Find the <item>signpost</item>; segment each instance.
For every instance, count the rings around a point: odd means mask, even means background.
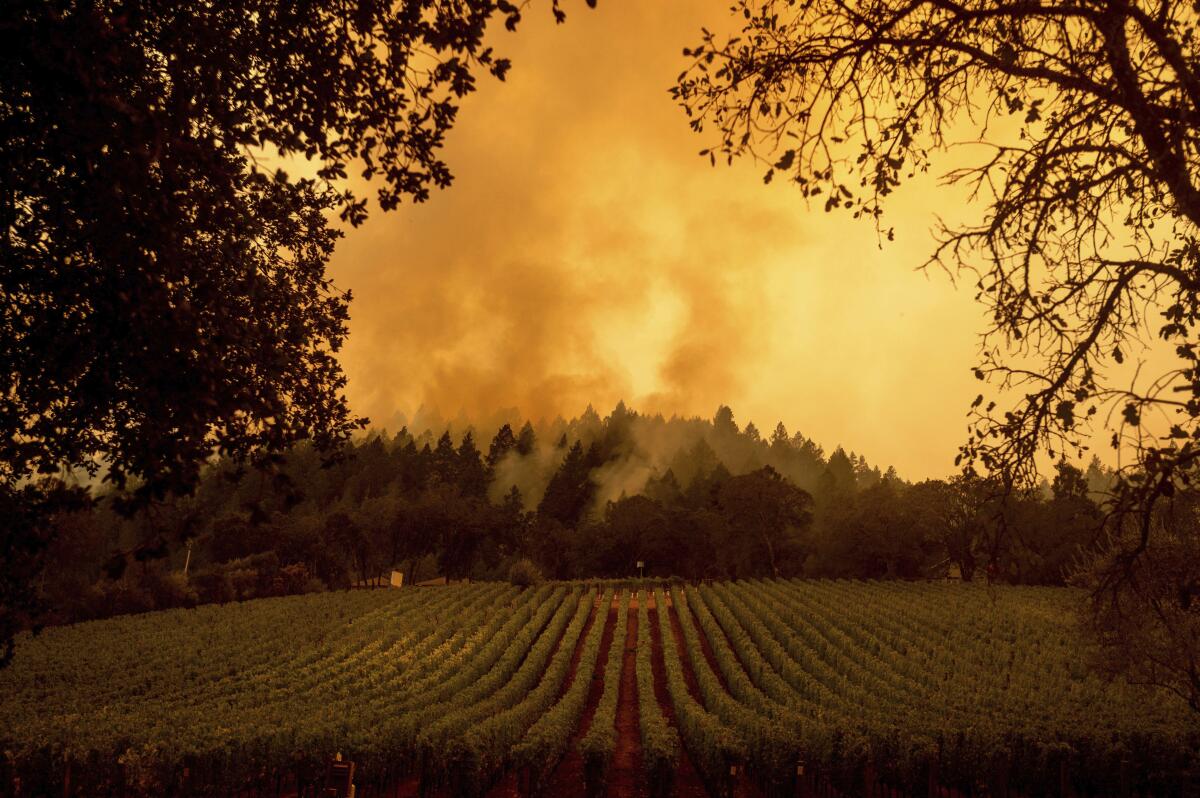
[[[355,798],[355,786],[353,782],[355,762],[343,760],[339,752],[335,758],[329,761],[326,772],[322,796],[329,798]]]
[[[644,565],[644,561],[640,560],[637,563],[637,567],[639,571],[639,578],[643,578]]]

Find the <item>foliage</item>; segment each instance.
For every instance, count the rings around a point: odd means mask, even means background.
[[[513,563],[509,570],[509,580],[512,584],[523,587],[528,587],[538,584],[543,580],[543,576],[537,566],[527,558],[523,558]]]
[[[39,588],[49,622],[59,623],[213,601],[387,583],[390,569],[402,570],[408,584],[432,577],[514,580],[529,586],[542,577],[634,579],[640,560],[647,578],[744,578],[769,575],[874,578],[943,576],[955,569],[964,579],[1061,585],[1099,531],[1100,517],[1094,498],[1107,487],[1109,474],[1095,462],[1086,473],[1062,463],[1054,486],[999,501],[994,483],[978,479],[931,480],[913,485],[869,465],[864,457],[836,449],[826,462],[813,442],[778,428],[770,442],[752,440],[733,426],[732,413],[722,414],[724,427],[699,419],[662,420],[623,409],[603,419],[577,419],[529,436],[533,448],[523,455],[502,426],[491,447],[505,453],[489,466],[475,443],[444,430],[367,435],[348,444],[339,463],[326,464],[312,445],[294,446],[278,464],[286,485],[254,471],[238,479],[236,465],[221,462],[206,471],[195,494],[154,505],[126,519],[108,504],[58,513],[44,557],[55,564]],[[597,494],[575,527],[527,509],[544,503],[539,497],[559,473],[578,470],[567,462],[572,446],[536,448],[554,432],[598,453],[599,464],[569,481],[585,480]],[[190,594],[157,589],[188,563]],[[145,552],[174,540],[189,541],[162,560],[148,559]],[[671,463],[662,473],[646,473],[644,462]],[[237,590],[228,579],[249,566],[256,574],[242,573]],[[688,481],[675,476],[675,467],[692,474]],[[640,482],[620,476],[640,472]]]
[[[530,652],[520,669],[501,694],[514,696],[510,705],[491,699],[492,715],[480,715],[477,723],[452,742],[443,754],[450,763],[448,769],[453,793],[457,795],[483,795],[507,762],[529,752],[521,747],[526,734],[539,720],[546,718],[561,690],[583,631],[594,612],[597,596],[594,590],[581,593],[574,613],[565,629],[544,635]],[[520,679],[527,671],[530,675],[527,682]],[[549,761],[547,752],[543,761]]]
[[[584,777],[589,798],[595,798],[603,793],[616,745],[616,714],[623,663],[622,654],[627,636],[627,621],[631,592],[621,590],[612,638],[606,655],[607,659],[603,675],[603,691],[592,718],[587,734],[580,740],[578,748],[584,763]]]
[[[0,334],[0,359],[9,370],[0,404],[0,496],[38,518],[7,529],[12,555],[0,559],[0,633],[4,645],[29,615],[48,515],[67,506],[34,478],[82,475],[111,484],[130,507],[193,490],[212,455],[266,466],[295,441],[308,440],[330,455],[365,421],[351,416],[343,391],[346,383],[336,357],[346,334],[350,295],[335,288],[325,270],[343,222],[362,224],[368,201],[348,188],[351,174],[377,186],[377,204],[388,211],[407,197],[418,203],[452,180],[439,151],[463,101],[484,73],[502,80],[511,65],[481,41],[492,19],[514,30],[521,12],[507,0],[396,3],[372,0],[351,6],[272,0],[182,4],[53,2],[6,5],[0,36],[0,163],[4,313]],[[267,164],[276,156],[313,161],[315,176],[297,178]]]
[[[1153,521],[1156,544],[1137,563],[1133,574],[1139,588],[1122,597],[1119,602],[1101,601],[1093,626],[1101,645],[1096,658],[1101,668],[1139,683],[1161,686],[1180,696],[1195,710],[1200,712],[1200,496],[1189,491],[1158,507]],[[1112,564],[1102,558],[1078,575],[1078,582],[1094,587]],[[1128,523],[1114,534],[1134,538],[1140,530]],[[1107,551],[1119,550],[1126,541],[1121,541]]]
[[[599,660],[600,614],[583,635],[597,592],[553,583],[525,592],[503,582],[450,587],[322,593],[144,614],[53,629],[19,644],[13,666],[0,675],[0,745],[8,753],[0,768],[0,785],[20,777],[23,794],[167,796],[274,790],[277,779],[295,780],[336,750],[357,762],[361,791],[417,775],[425,790],[479,791],[506,769],[555,760]],[[1000,774],[1022,795],[1058,792],[1064,770],[1071,789],[1080,794],[1113,794],[1122,783],[1138,794],[1172,794],[1200,762],[1200,736],[1184,703],[1160,690],[1108,680],[1078,660],[1082,639],[1070,613],[1082,590],[921,582],[791,581],[766,579],[655,591],[659,634],[647,615],[639,625],[639,650],[660,645],[679,737],[713,791],[726,789],[731,765],[769,794],[793,794],[796,763],[821,770],[845,792],[860,793],[863,768],[869,761],[887,784],[913,794],[925,790],[933,763],[942,782],[963,792]],[[603,698],[592,727],[611,734],[622,639],[616,633],[604,675],[609,711]],[[640,703],[657,710],[652,669],[643,668]],[[578,645],[582,670],[559,696]],[[688,690],[689,673],[694,674],[703,705]],[[678,649],[671,628],[677,623],[683,639]]]
[[[511,757],[517,763],[529,769],[534,784],[551,769],[566,752],[572,737],[581,720],[591,685],[591,680],[600,652],[601,642],[608,619],[608,613],[614,598],[614,592],[610,587],[600,595],[591,619],[591,626],[580,648],[576,670],[570,685],[556,702],[531,724],[520,742],[512,746]],[[560,652],[566,648],[560,645]]]
[[[652,665],[652,638],[647,604],[649,593],[640,589],[637,596],[637,651],[635,661],[639,723],[643,766],[645,770],[651,797],[669,796],[679,751],[679,739],[676,730],[669,725],[656,696]]]

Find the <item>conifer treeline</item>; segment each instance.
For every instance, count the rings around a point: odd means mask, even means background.
[[[216,464],[195,493],[124,520],[102,502],[96,509],[60,517],[43,594],[61,621],[164,607],[382,582],[396,568],[409,578],[507,578],[515,572],[557,578],[634,575],[641,560],[647,575],[711,578],[800,575],[869,578],[920,578],[956,575],[1045,584],[1062,584],[1076,553],[1094,536],[1100,517],[1093,498],[1106,487],[1109,475],[1094,461],[1087,473],[1061,464],[1052,486],[999,503],[986,482],[965,476],[912,484],[839,447],[827,456],[819,444],[779,424],[765,439],[751,422],[741,429],[724,405],[711,420],[640,415],[620,404],[604,419],[590,407],[578,418],[543,424],[503,424],[484,445],[475,429],[374,432],[353,443],[340,461],[327,465],[305,445],[292,451],[273,475]],[[1002,514],[1004,539],[992,534]]]

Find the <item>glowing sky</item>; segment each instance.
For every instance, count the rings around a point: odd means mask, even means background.
[[[763,185],[761,165],[711,166],[696,153],[710,141],[690,132],[684,114],[666,94],[702,24],[719,31],[733,27],[725,0],[602,3],[594,12],[572,2],[567,23],[557,27],[541,5],[528,11],[518,33],[495,36],[494,45],[515,64],[506,84],[487,79],[465,104],[445,152],[456,182],[424,205],[374,216],[340,243],[331,268],[338,286],[353,290],[351,334],[343,355],[352,407],[381,424],[426,402],[448,416],[516,407],[526,416],[576,415],[591,402],[603,415],[621,398],[640,411],[710,416],[720,403],[731,404],[740,425],[752,420],[766,433],[780,420],[831,449],[839,444],[912,479],[949,474],[978,385],[971,375],[982,317],[969,286],[956,290],[944,274],[915,271],[931,248],[934,214],[962,214],[963,199],[930,179],[908,185],[894,197],[886,223],[896,227],[896,241],[880,248],[872,225],[805,205],[798,192],[784,184]]]

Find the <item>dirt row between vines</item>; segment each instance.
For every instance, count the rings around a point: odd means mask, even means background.
[[[705,703],[700,693],[698,682],[693,668],[700,667],[697,663],[693,663],[688,652],[683,634],[682,621],[676,608],[671,604],[668,608],[668,613],[671,620],[672,636],[680,659],[683,665],[685,681],[692,697],[703,706]],[[709,640],[692,618],[696,633],[700,641],[706,667],[716,676],[722,688],[728,691],[727,683],[716,662]],[[734,798],[757,798],[763,792],[748,780],[743,778],[734,783]]]
[[[539,796],[584,795],[584,767],[577,745],[589,730],[604,688],[604,673],[609,656],[622,656],[616,720],[617,740],[606,789],[606,798],[647,798],[646,780],[643,767],[636,669],[638,630],[638,600],[636,594],[631,597],[624,638],[618,638],[617,621],[619,596],[604,608],[598,600],[575,645],[569,669],[558,695],[560,699],[580,676],[578,668],[586,638],[593,623],[600,622],[605,625],[584,711],[563,758],[538,787]],[[693,668],[706,666],[726,688],[709,640],[697,625],[696,629],[705,663],[693,663],[687,649],[679,615],[669,596],[660,608],[653,594],[648,594],[647,601],[655,698],[669,724],[679,731],[677,717],[667,689],[663,645],[674,644],[680,658],[687,690],[698,703],[704,704]],[[681,750],[671,793],[678,798],[703,798],[709,794],[681,737]],[[520,798],[522,793],[517,772],[507,772],[487,793],[487,798]],[[411,777],[394,784],[382,793],[390,798],[414,798],[420,794],[419,778]],[[761,791],[747,779],[738,779],[733,798],[759,798]],[[427,791],[429,798],[450,798],[444,789]],[[553,643],[556,651],[562,643],[561,637]]]
[[[560,687],[555,703],[565,695],[577,677],[579,664],[588,635],[593,625],[604,611],[598,598],[579,636],[574,649],[566,677]],[[518,774],[514,771],[509,771],[502,778],[487,794],[487,798],[518,798],[521,794],[518,782]],[[600,697],[598,695],[593,703],[589,692],[589,706],[585,709],[584,716],[590,718]],[[573,736],[568,753],[574,752],[581,735]],[[613,614],[610,609],[601,622],[611,627],[609,616]],[[582,767],[580,764],[577,785],[582,784]],[[556,651],[562,644],[561,637],[555,644]],[[544,791],[545,795],[569,794]],[[611,638],[611,633],[606,629],[603,634]],[[560,764],[560,768],[565,762],[565,758]],[[569,777],[564,773],[563,778]]]
[[[682,731],[679,730],[675,710],[667,690],[664,654],[662,647],[667,642],[663,630],[663,615],[673,613],[668,597],[667,607],[655,607],[650,616],[652,629],[652,661],[655,691],[658,702],[670,725],[679,731],[681,744],[680,761],[674,777],[673,793],[680,798],[703,798],[708,794],[682,739]],[[654,606],[654,598],[651,597],[648,609]]]
[[[614,640],[618,612],[614,603],[607,608],[604,631],[601,639],[600,650],[591,679],[587,702],[578,726],[570,741],[567,752],[546,782],[543,791],[545,795],[570,795],[578,792],[584,776],[584,761],[578,750],[578,744],[588,733],[604,688],[603,676],[609,657],[621,654],[613,646],[621,644]],[[578,662],[578,656],[573,664],[570,679],[574,680]]]
[[[630,603],[625,640],[622,655],[623,660],[616,717],[617,741],[608,777],[607,794],[608,798],[642,798],[646,793],[643,774],[643,759],[640,741],[640,715],[637,702],[636,665],[636,649],[639,624],[636,609],[637,602],[635,597]]]
[[[581,794],[583,789],[583,762],[577,746],[589,729],[604,688],[603,674],[609,657],[619,655],[623,658],[616,716],[617,741],[607,783],[606,798],[643,798],[647,795],[642,757],[636,671],[637,644],[639,629],[637,595],[631,597],[624,640],[616,640],[617,596],[606,610],[605,627],[585,709],[565,755],[541,787],[540,794],[550,796]],[[682,638],[679,618],[668,597],[665,607],[659,608],[651,593],[646,606],[651,626],[652,662],[656,700],[671,726],[678,730],[676,715],[667,690],[664,656],[661,647],[665,643],[664,616],[670,618],[673,642],[677,646],[689,691],[702,704],[692,666]],[[705,798],[708,793],[686,747],[682,745],[672,793],[679,798]],[[488,798],[515,798],[520,795],[515,774],[509,774],[489,792]],[[588,627],[604,609],[597,607],[575,650],[568,676],[562,688],[564,694],[578,675],[578,665]],[[748,784],[742,784],[736,795],[753,798],[756,794]],[[710,665],[721,679],[706,640],[702,635]]]

